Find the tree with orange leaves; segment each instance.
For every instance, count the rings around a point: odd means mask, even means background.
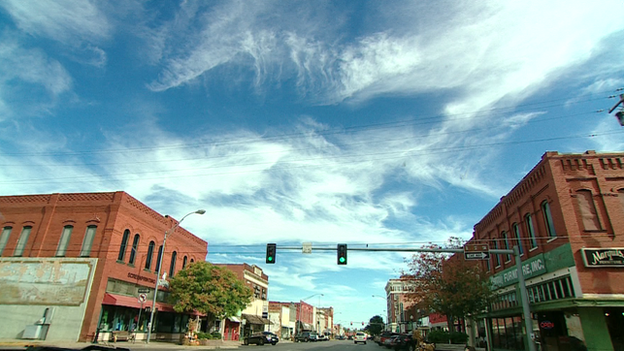
[[[414,287],[414,291],[408,294],[409,298],[421,308],[446,315],[449,331],[454,331],[453,325],[454,319],[462,319],[469,315],[478,313],[486,310],[492,301],[493,293],[492,286],[488,274],[478,262],[465,260],[463,256],[458,254],[452,255],[446,253],[426,252],[421,252],[414,255],[408,263],[409,271],[404,274],[403,279],[409,280]],[[446,248],[462,248],[462,243],[459,238],[452,237],[448,241]],[[440,245],[431,244],[424,248],[435,249],[442,249]]]

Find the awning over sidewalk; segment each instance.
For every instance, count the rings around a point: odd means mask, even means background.
[[[138,297],[134,297],[114,294],[106,293],[102,302],[103,305],[109,305],[129,307],[139,309],[141,308],[141,304],[138,300]],[[169,312],[174,312],[172,305],[164,303],[158,302],[157,301],[156,306],[158,311]],[[151,301],[147,301],[143,304],[143,308],[151,307],[152,303]]]
[[[246,322],[250,324],[263,325],[270,324],[270,322],[268,319],[264,318],[254,315],[246,314],[242,314],[242,318],[248,321]]]

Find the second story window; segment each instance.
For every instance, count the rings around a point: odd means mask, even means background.
[[[184,269],[186,267],[188,258],[187,256],[184,256],[183,260],[183,264],[182,269]]]
[[[177,252],[175,251],[173,251],[171,260],[169,272],[169,276],[172,277],[174,276],[176,263],[177,257]]]
[[[73,230],[73,226],[69,225],[68,225],[63,228],[63,231],[61,235],[55,256],[58,257],[64,257],[66,254],[67,248],[70,240],[71,234]]]
[[[0,258],[3,254],[3,252],[7,244],[10,234],[12,230],[12,227],[8,226],[2,229],[2,233],[0,235]]]
[[[512,226],[512,228],[515,238],[514,238],[517,245],[518,245],[519,253],[521,256],[523,253],[523,247],[521,239],[520,228],[518,224],[519,223],[513,223]]]
[[[545,200],[541,205],[547,232],[549,239],[551,238],[555,238],[557,235],[555,230],[554,223],[552,217],[549,203]]]
[[[495,263],[495,267],[499,267],[501,264],[500,259],[500,255],[496,254],[492,255],[494,256]],[[498,248],[498,243],[497,238],[493,238],[493,247],[496,251]]]
[[[601,225],[598,218],[597,212],[591,191],[583,189],[576,192],[577,205],[581,216],[582,222],[586,231],[596,231],[601,230]]]
[[[126,249],[130,234],[130,230],[126,229],[123,234],[123,235],[118,256],[118,261],[122,262],[124,261]]]
[[[538,245],[532,217],[529,213],[525,217],[525,219],[526,227],[529,239],[530,247],[530,249],[536,249]]]
[[[155,270],[157,273],[160,268],[161,263],[163,254],[163,249],[162,245],[160,246],[159,246],[157,258]]]
[[[25,226],[23,228],[17,243],[13,256],[17,257],[21,257],[22,256],[26,246],[29,236],[31,232],[32,228],[31,226]]]
[[[135,261],[139,243],[140,239],[140,235],[139,234],[135,234],[130,254],[129,261],[128,263],[132,265]]]
[[[96,232],[97,227],[93,225],[89,226],[88,226],[85,234],[80,254],[81,257],[89,257],[91,252],[92,247]]]
[[[504,249],[509,250],[510,248],[508,234],[507,232],[503,231],[501,235],[501,236],[503,240]],[[511,260],[511,256],[510,254],[506,254],[505,258],[506,256],[505,262],[510,262]]]
[[[155,243],[154,241],[150,241],[148,248],[146,257],[145,268],[146,270],[150,270],[151,268],[151,262],[153,257],[153,253],[155,245]]]

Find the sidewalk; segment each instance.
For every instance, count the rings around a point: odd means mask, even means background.
[[[25,349],[30,346],[36,347],[41,346],[64,348],[78,350],[89,346],[96,345],[106,347],[125,349],[152,349],[175,350],[186,350],[193,349],[197,350],[216,349],[236,349],[241,345],[241,341],[222,341],[219,345],[201,346],[187,346],[169,342],[165,342],[153,341],[148,344],[139,340],[135,343],[129,342],[119,342],[115,343],[101,342],[96,344],[89,342],[71,342],[57,341],[35,340],[23,340],[19,339],[11,340],[0,340],[0,350],[8,350]]]

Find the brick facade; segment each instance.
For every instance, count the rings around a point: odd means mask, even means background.
[[[103,301],[107,292],[108,279],[113,279],[153,290],[156,280],[156,266],[158,247],[162,244],[165,232],[170,229],[177,223],[174,218],[161,215],[126,193],[121,192],[95,193],[56,194],[14,196],[0,196],[0,229],[11,228],[5,248],[0,252],[1,257],[14,256],[22,228],[30,226],[32,230],[25,244],[22,257],[57,257],[57,249],[65,227],[72,227],[71,233],[66,252],[60,257],[80,257],[86,232],[90,226],[96,228],[91,249],[86,256],[99,259],[79,339],[83,341],[92,338],[97,328]],[[162,263],[162,272],[169,272],[173,253],[176,252],[174,274],[180,270],[184,264],[205,259],[207,252],[207,242],[180,227],[168,236]],[[154,247],[150,268],[145,267],[149,243],[154,241]],[[118,262],[125,231],[128,231],[123,260]],[[137,234],[138,238],[136,249],[132,245]],[[135,262],[129,263],[132,255]]]
[[[525,274],[532,312],[539,328],[534,331],[548,347],[567,348],[572,337],[583,340],[590,349],[612,350],[623,346],[622,338],[612,331],[614,325],[624,321],[624,262],[588,268],[583,259],[583,249],[606,250],[624,248],[624,153],[598,154],[591,150],[582,154],[560,154],[556,152],[546,152],[540,161],[474,228],[474,235],[469,243],[488,243],[490,248],[507,249],[519,245],[522,249],[522,262],[533,262],[526,267]],[[481,263],[493,276],[494,281],[507,286],[500,287],[498,304],[493,305],[490,315],[490,328],[507,330],[511,327],[518,336],[516,328],[519,298],[512,285],[505,283],[517,273],[514,256],[492,254],[489,260]],[[508,342],[502,340],[494,341],[494,348]]]

